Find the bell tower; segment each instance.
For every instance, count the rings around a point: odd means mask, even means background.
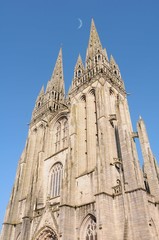
[[[151,149],[144,121],[141,117],[137,124],[137,131],[133,130],[124,82],[121,75],[119,66],[112,55],[108,58],[107,51],[102,45],[94,21],[92,19],[85,64],[79,54],[74,70],[72,83],[68,94],[65,98],[62,56],[62,50],[60,50],[51,78],[47,83],[46,90],[42,87],[37,98],[29,127],[28,136],[25,147],[18,164],[17,173],[12,193],[6,212],[0,240],[92,240],[159,240],[159,173],[158,166]],[[140,166],[135,139],[139,138],[144,161],[143,169]]]
[[[44,114],[48,116],[49,112],[53,113],[64,107],[65,99],[65,94],[64,79],[63,72],[62,53],[62,49],[60,49],[56,63],[51,78],[48,82],[47,84],[46,91],[44,91],[44,87],[43,86],[37,98],[36,102],[32,115],[32,122],[36,122],[39,117],[41,118]]]

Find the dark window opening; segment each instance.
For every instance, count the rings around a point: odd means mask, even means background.
[[[146,179],[144,182],[145,187],[146,191],[146,192],[150,194],[150,190],[149,185]]]

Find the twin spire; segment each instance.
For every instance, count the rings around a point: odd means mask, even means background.
[[[48,82],[46,89],[46,92],[48,92],[52,90],[53,90],[64,95],[65,95],[64,79],[63,70],[62,52],[62,49],[60,49],[57,59],[53,72],[51,78]]]
[[[86,61],[90,58],[92,58],[99,50],[101,53],[102,49],[102,45],[100,41],[100,39],[95,26],[94,20],[92,19],[90,32],[90,36],[88,45],[86,57]]]
[[[64,97],[65,93],[64,81],[63,68],[62,53],[62,49],[60,49],[57,59],[51,78],[48,82],[46,89],[46,93],[51,92],[49,91],[54,91],[58,93]],[[95,61],[93,60],[96,55],[101,54],[103,57],[104,61],[108,61],[108,57],[107,54],[106,49],[103,49],[102,46],[98,33],[95,26],[94,20],[92,19],[91,25],[90,34],[87,51],[86,56],[86,65],[87,67],[90,63],[90,61]],[[81,56],[79,55],[78,59],[76,64],[74,74],[75,72],[75,77],[79,78],[81,73],[82,75],[85,70],[85,68],[82,62]],[[110,62],[111,66],[113,64],[117,66],[113,57],[111,57]],[[44,92],[44,88],[42,88],[38,96],[46,94]]]
[[[62,49],[60,49],[57,60],[55,66],[55,67],[52,74],[51,78],[52,86],[53,86],[55,91],[61,93],[65,94],[63,93],[65,93],[64,84],[63,67],[62,54]]]
[[[64,102],[65,96],[64,78],[63,73],[63,68],[62,53],[62,49],[60,49],[55,66],[50,80],[49,80],[47,84],[46,91],[44,90],[44,86],[42,86],[42,87],[36,101],[36,107],[38,107],[42,106],[44,102],[48,101],[49,98],[50,100],[50,96],[56,104],[58,104],[61,102]],[[56,107],[58,105],[55,105],[55,106]]]
[[[46,92],[55,91],[62,94],[64,97],[65,93],[64,81],[63,68],[62,53],[62,49],[60,49],[55,66],[50,80],[49,80],[46,88]],[[102,47],[93,19],[92,18],[91,26],[90,35],[86,58],[92,58],[98,50],[102,51]],[[78,70],[77,74],[82,74],[82,73],[84,70],[84,66],[82,62],[81,56],[79,55],[75,68],[75,70],[76,72],[78,68]],[[40,90],[39,96],[44,94],[44,87],[42,87],[41,92]]]

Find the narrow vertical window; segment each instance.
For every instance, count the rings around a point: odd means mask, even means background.
[[[67,147],[68,145],[68,122],[67,118],[62,118],[56,123],[54,132],[55,136],[54,134],[55,140],[54,139],[55,148],[55,153]]]
[[[144,180],[144,184],[145,186],[146,192],[150,194],[150,190],[149,185],[147,180]]]
[[[51,179],[50,183],[51,181],[50,188],[50,196],[51,198],[56,197],[60,195],[61,184],[62,178],[62,172],[63,172],[62,170],[63,168],[61,163],[58,163],[54,165],[51,171]]]
[[[61,124],[62,123],[58,122],[56,130],[56,137],[55,148],[55,152],[59,151],[60,149],[61,134]]]
[[[68,138],[67,140],[68,136],[68,121],[66,121],[68,120],[64,121],[63,128],[63,148],[66,148],[67,146],[67,142]]]

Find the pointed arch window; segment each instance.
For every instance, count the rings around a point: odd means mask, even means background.
[[[57,240],[58,239],[56,234],[50,227],[46,227],[40,231],[36,236],[34,239],[37,240],[45,240],[43,239],[52,240]]]
[[[55,152],[59,151],[60,150],[60,146],[61,134],[61,124],[59,121],[56,127],[56,137],[55,148]]]
[[[98,59],[100,62],[101,58],[101,55],[98,55]]]
[[[81,75],[81,70],[78,70],[78,76],[80,79]]]
[[[61,163],[56,163],[53,167],[51,171],[50,178],[50,197],[53,198],[55,197],[60,196],[61,185],[63,172],[63,167]]]
[[[63,124],[63,148],[66,148],[67,146],[67,144],[68,140],[67,142],[68,138],[67,140],[68,136],[68,122],[66,119]]]
[[[68,145],[68,120],[65,118],[63,118],[57,122],[55,126],[55,152],[57,152],[67,147]]]
[[[84,220],[82,226],[81,225],[80,235],[80,239],[83,240],[97,240],[97,231],[96,220],[95,216],[91,215],[88,215]]]
[[[96,223],[95,219],[91,217],[89,220],[89,221],[86,228],[86,235],[85,240],[97,240],[96,224]]]

